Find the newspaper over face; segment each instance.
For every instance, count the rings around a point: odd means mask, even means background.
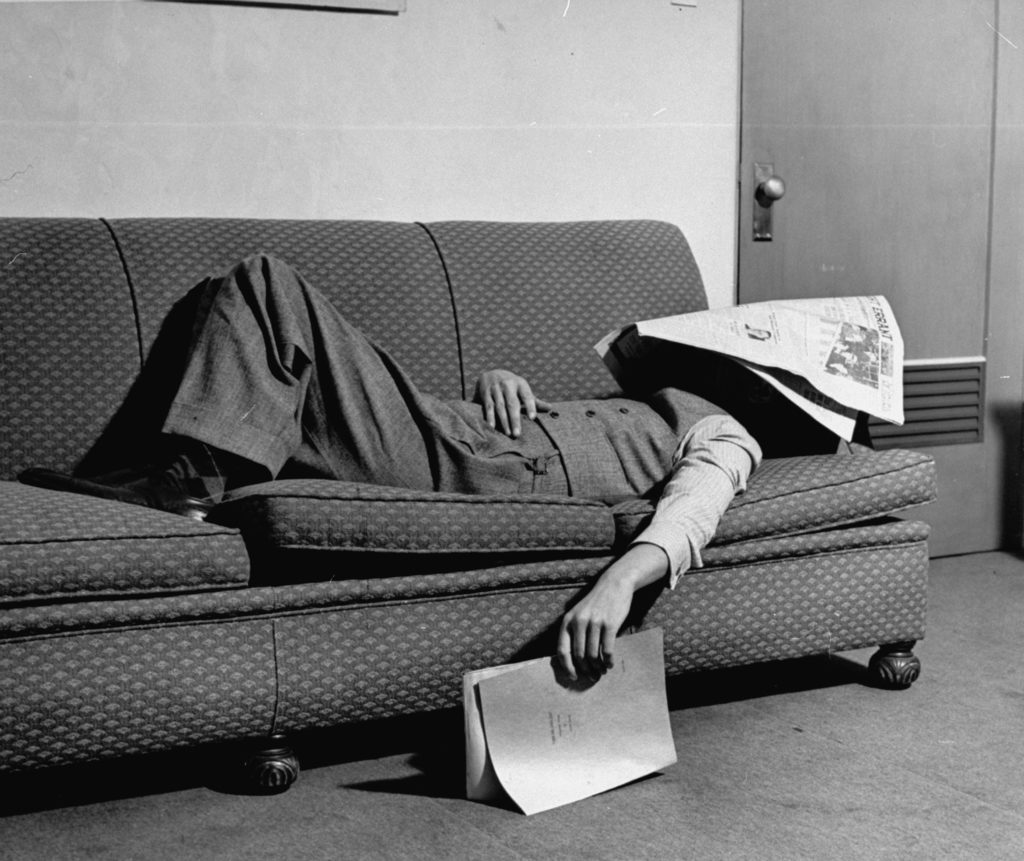
[[[904,345],[899,328],[888,301],[882,295],[769,301],[642,321],[609,334],[594,346],[621,385],[628,377],[628,364],[648,354],[651,345],[662,340],[730,356],[842,438],[851,440],[858,410],[896,424],[903,424],[902,374]]]

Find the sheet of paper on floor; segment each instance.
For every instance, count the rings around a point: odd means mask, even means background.
[[[568,684],[552,657],[472,671],[464,677],[467,757],[467,795],[470,799],[497,802],[508,798],[527,815],[583,799],[653,773],[676,762],[666,700],[662,630],[654,629],[618,638],[614,666],[594,684]]]

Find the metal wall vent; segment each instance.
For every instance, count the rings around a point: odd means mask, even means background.
[[[985,359],[972,357],[968,359],[908,360],[904,367],[904,425],[898,426],[870,417],[868,422],[870,435],[875,448],[920,447],[981,442],[983,438],[984,386]]]

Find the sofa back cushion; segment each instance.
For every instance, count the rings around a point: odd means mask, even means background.
[[[221,274],[238,261],[255,253],[268,253],[289,263],[335,303],[350,321],[392,353],[422,387],[445,398],[462,396],[455,325],[444,271],[430,238],[420,225],[389,222],[189,218],[113,220],[109,223],[122,253],[137,303],[141,338],[148,355],[174,305],[207,276]]]
[[[708,306],[699,270],[685,238],[677,227],[663,222],[632,220],[548,223],[450,222],[426,224],[441,254],[451,286],[459,328],[466,385],[471,388],[480,372],[504,366],[527,377],[539,397],[554,400],[600,397],[616,392],[617,387],[592,346],[608,332],[639,320],[704,309]]]
[[[0,476],[7,480],[29,466],[40,464],[70,470],[97,437],[122,400],[140,368],[140,354],[128,284],[111,233],[101,221],[80,219],[0,219]]]
[[[395,356],[421,387],[444,398],[470,397],[479,372],[505,366],[527,376],[540,396],[555,400],[614,394],[616,386],[592,347],[609,330],[633,321],[707,307],[699,272],[683,234],[671,224],[647,221],[540,223],[448,222],[428,224],[358,221],[133,218],[108,221],[81,219],[0,219],[2,337],[0,347],[3,398],[0,407],[0,478],[10,478],[31,465],[98,473],[150,451],[182,367],[196,285],[254,253],[269,253],[292,264],[333,301],[348,318]]]
[[[253,253],[269,252],[293,264],[355,323],[394,354],[421,386],[444,397],[461,397],[462,381],[451,299],[443,267],[431,238],[420,225],[361,221],[190,219],[0,219],[0,318],[3,332],[0,341],[0,479],[10,479],[33,464],[94,474],[149,453],[183,361],[195,285]]]

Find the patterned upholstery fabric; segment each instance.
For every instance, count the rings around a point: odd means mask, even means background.
[[[361,577],[265,587],[147,597],[13,605],[0,612],[0,639],[140,625],[148,626],[179,622],[213,621],[327,610],[334,608],[408,601],[431,601],[475,594],[544,590],[562,587],[577,589],[594,578],[614,557],[610,555],[493,564],[456,571],[435,572],[417,559],[409,560],[406,566],[388,570],[387,576],[378,576],[381,569],[361,568]],[[925,524],[894,519],[876,524],[786,537],[734,543],[708,549],[704,555],[705,568],[687,573],[686,577],[747,565],[852,551],[922,545],[929,532]]]
[[[10,605],[0,610],[0,640],[113,628],[126,629],[135,626],[149,627],[191,622],[226,622],[273,613],[277,607],[277,597],[273,589],[247,588],[243,589],[232,588],[222,591],[203,591],[142,596],[113,596],[109,598],[89,600],[94,596],[83,596],[83,600]]]
[[[281,612],[301,612],[349,605],[434,600],[473,594],[540,590],[569,585],[577,588],[595,577],[614,557],[607,556],[546,560],[495,565],[460,571],[423,574],[414,566],[390,576],[371,576],[359,579],[293,584],[276,589],[277,610]]]
[[[920,452],[892,449],[887,451],[840,455],[821,455],[765,460],[750,479],[746,493],[736,498],[727,510],[711,543],[715,545],[767,536],[779,536],[853,523],[890,514],[933,501],[937,495],[933,457]],[[614,511],[618,544],[625,544],[644,527],[654,509],[651,501],[637,500],[618,504]]]
[[[330,726],[338,723],[456,705],[461,694],[460,676],[468,669],[551,653],[559,614],[602,561],[570,560],[458,574],[310,584],[215,594],[81,604],[94,625],[108,630],[81,630],[83,619],[46,626],[57,637],[36,633],[7,641],[0,651],[0,673],[11,682],[0,693],[0,770],[11,770],[267,733]],[[743,560],[686,574],[674,592],[661,594],[644,622],[666,630],[666,663],[670,674],[909,639],[923,635],[928,553],[919,529],[897,523],[861,529],[837,550],[824,550],[834,539],[828,532],[805,536],[817,552],[787,560]],[[221,624],[180,624],[193,618],[214,619],[224,613]],[[35,606],[0,615],[46,612]],[[280,679],[274,719],[274,678]]]
[[[461,596],[447,601],[418,601],[379,605],[360,605],[286,617],[278,623],[278,658],[281,676],[278,725],[286,732],[303,727],[326,727],[352,720],[361,720],[457,705],[461,699],[461,676],[468,670],[551,653],[554,640],[552,626],[577,588]]]
[[[2,644],[0,658],[0,772],[268,735],[272,728],[276,693],[273,628],[269,619],[212,625],[184,625],[39,638]]]
[[[675,673],[827,653],[923,638],[927,596],[928,552],[924,541],[902,545],[820,553],[785,562],[771,561],[712,570],[702,569],[682,577],[674,592],[665,594],[651,608],[645,624],[661,626],[665,632],[666,670]]]
[[[56,492],[10,482],[0,482],[0,604],[110,595],[140,595],[246,585],[248,578],[248,556],[243,540],[236,531],[141,507],[75,494]]]
[[[141,364],[131,299],[116,247],[101,221],[54,219],[0,219],[0,321],[0,371],[3,393],[0,403],[0,479],[11,479],[27,467],[38,465],[70,470],[88,450],[123,399]]]
[[[592,502],[521,497],[501,501],[297,480],[253,489],[217,509],[218,526],[115,503],[0,482],[0,772],[264,735],[455,705],[465,670],[552,653],[559,616],[651,510],[641,502],[610,509]],[[289,261],[410,370],[420,385],[444,397],[461,397],[483,369],[511,365],[549,399],[602,396],[616,388],[591,346],[608,331],[629,322],[706,307],[700,276],[684,237],[671,225],[639,221],[560,224],[312,222],[226,219],[18,220],[0,220],[3,403],[0,407],[0,479],[35,464],[91,471],[111,457],[138,456],[157,431],[182,355],[194,285],[250,253],[267,252]],[[925,631],[927,526],[882,517],[934,496],[933,466],[926,456],[896,450],[842,458],[796,458],[766,462],[729,512],[702,568],[688,573],[672,593],[645,590],[637,608],[665,631],[666,667],[675,673],[914,639]]]
[[[451,302],[443,268],[429,235],[416,224],[358,221],[301,221],[229,219],[128,219],[109,222],[125,258],[127,270],[137,297],[143,343],[148,354],[173,305],[205,277],[220,274],[241,259],[258,252],[272,254],[291,264],[332,300],[351,322],[395,356],[421,387],[441,397],[462,397],[459,361]]]
[[[617,387],[592,346],[610,331],[635,321],[707,308],[701,276],[685,239],[677,228],[661,222],[617,221],[613,222],[549,223],[446,222],[425,225],[437,243],[450,280],[459,323],[467,387],[472,385],[483,370],[507,366],[528,378],[539,396],[553,401],[613,394]]]
[[[503,497],[431,492],[321,480],[284,480],[253,486],[232,494],[230,500],[219,505],[211,515],[216,522],[242,529],[258,561],[268,551],[318,551],[340,558],[328,560],[327,577],[362,576],[364,568],[353,565],[354,556],[370,556],[362,562],[380,569],[380,554],[395,554],[402,564],[415,567],[417,557],[438,556],[524,555],[546,553],[595,555],[608,553],[614,538],[614,524],[607,506],[597,502],[558,497],[522,495]],[[312,558],[303,555],[302,564],[289,564],[287,555],[272,555],[279,576],[311,579]],[[459,569],[473,563],[464,558],[455,563]]]
[[[852,526],[778,537],[766,538],[709,546],[702,554],[704,569],[720,568],[773,560],[786,560],[801,557],[850,550],[892,547],[925,542],[931,531],[926,523],[891,518],[860,526]]]
[[[462,673],[472,669],[553,653],[559,615],[578,592],[577,584],[562,588],[510,590],[463,595],[452,600],[401,601],[383,604],[325,605],[320,612],[291,614],[278,623],[278,657],[281,673],[279,727],[284,731],[454,706],[460,702]],[[923,636],[928,561],[926,544],[921,542],[821,553],[784,564],[771,561],[693,572],[682,578],[675,591],[661,594],[643,623],[661,626],[666,634],[666,665],[670,674],[889,643]],[[333,583],[293,588],[322,589]]]

